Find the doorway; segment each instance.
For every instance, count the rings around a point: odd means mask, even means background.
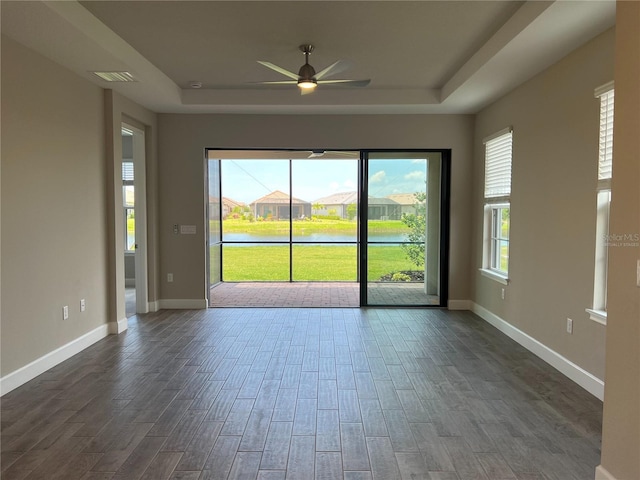
[[[441,247],[448,231],[448,214],[442,215],[448,203],[448,151],[303,151],[211,150],[207,150],[209,233],[208,237],[210,306],[446,306],[446,249]],[[345,303],[333,292],[353,292]]]
[[[145,134],[143,130],[123,122],[121,130],[122,142],[122,188],[124,228],[125,302],[125,311],[128,318],[138,313],[145,313],[149,312],[148,301],[146,247],[146,186],[145,163]]]
[[[361,225],[362,257],[360,277],[361,281],[361,304],[371,306],[446,306],[447,280],[448,211],[448,152],[438,151],[368,151],[363,164],[363,185]]]

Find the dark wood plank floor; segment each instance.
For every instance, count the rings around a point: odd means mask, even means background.
[[[323,479],[332,480],[454,479],[591,480],[600,457],[601,402],[469,312],[409,309],[211,309],[196,311],[166,311],[130,318],[128,332],[107,338],[2,398],[2,479],[177,479]]]

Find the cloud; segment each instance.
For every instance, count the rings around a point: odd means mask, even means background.
[[[356,189],[356,185],[352,180],[348,179],[341,184],[338,182],[334,181],[329,184],[329,190],[332,192],[338,192],[354,190]]]
[[[372,175],[369,180],[370,183],[378,183],[382,181],[386,175],[385,171],[381,170]]]
[[[409,173],[404,176],[404,179],[409,180],[413,180],[418,179],[416,180],[421,180],[425,178],[425,173],[422,171],[414,171]]]
[[[419,163],[421,164],[425,162],[425,159],[413,159],[411,163],[414,164],[419,164]]]

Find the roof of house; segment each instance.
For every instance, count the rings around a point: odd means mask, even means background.
[[[252,205],[260,203],[273,204],[282,204],[289,203],[290,196],[288,194],[278,190],[277,190],[251,202],[251,206]],[[292,204],[309,204],[311,203],[297,198],[295,197],[291,197]]]
[[[388,198],[377,197],[373,197],[371,195],[368,199],[368,204],[371,205],[399,205],[398,202]]]
[[[318,199],[313,202],[314,204],[333,205],[342,204],[340,205],[355,203],[358,201],[357,192],[353,191],[347,192],[340,192],[324,197]]]
[[[224,205],[225,204],[232,206],[231,207],[239,206],[241,207],[246,205],[244,202],[236,201],[230,198],[226,197],[222,197],[222,201]]]
[[[414,205],[416,202],[415,194],[402,193],[400,194],[392,194],[385,196],[399,204],[406,205]]]
[[[339,192],[326,197],[319,198],[313,202],[314,204],[333,205],[345,205],[358,202],[357,192]],[[385,197],[377,197],[369,196],[368,201],[369,204],[380,205],[393,205],[397,204],[408,205],[413,205],[415,201],[413,194],[396,194]]]

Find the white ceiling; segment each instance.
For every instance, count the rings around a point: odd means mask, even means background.
[[[69,1],[49,2],[1,1],[2,32],[103,87],[111,88],[156,112],[244,113],[474,113],[555,62],[579,46],[615,24],[615,1],[469,1],[176,1]],[[371,79],[370,85],[365,88],[321,86],[311,95],[300,96],[296,86],[267,86],[250,83],[287,79],[255,62],[263,59],[295,72],[305,61],[297,45],[311,42],[316,48],[309,61],[318,71],[341,58],[353,63],[352,67],[332,78]],[[136,75],[137,83],[106,83],[89,72],[121,69]],[[203,82],[202,89],[191,89],[191,81]]]

